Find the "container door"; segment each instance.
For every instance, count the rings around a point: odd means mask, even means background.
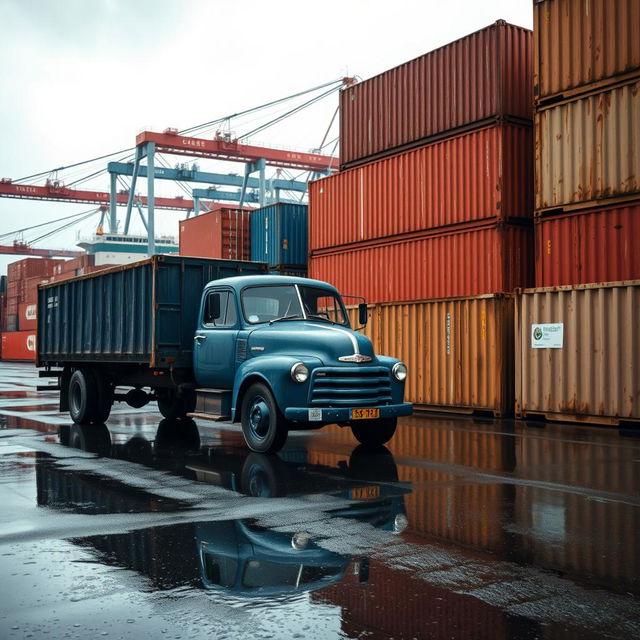
[[[236,298],[233,290],[221,289],[212,289],[206,293],[199,325],[194,338],[194,368],[197,382],[201,387],[221,389],[232,389],[235,373],[235,358],[236,342],[239,326]]]

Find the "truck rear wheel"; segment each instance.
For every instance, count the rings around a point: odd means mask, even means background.
[[[241,418],[243,434],[246,442],[251,450],[260,453],[274,453],[281,449],[285,442],[288,434],[285,420],[278,408],[272,393],[264,383],[254,383],[248,388],[243,397],[241,408]]]
[[[196,401],[196,396],[194,391],[185,391],[180,397],[175,389],[156,389],[157,402],[159,411],[165,419],[177,419],[186,417],[187,414],[195,411]]]
[[[112,408],[114,391],[112,384],[99,370],[94,370],[89,373],[93,374],[95,381],[97,397],[97,404],[95,414],[95,420],[100,423],[104,423],[109,417]]]
[[[77,369],[71,376],[68,389],[68,396],[69,412],[74,423],[79,424],[86,424],[90,423],[95,419],[98,410],[99,400],[95,377],[91,371],[87,369]]]
[[[353,434],[359,442],[365,445],[374,446],[382,445],[389,441],[393,436],[396,430],[397,422],[397,418],[387,418],[373,421],[364,420],[360,422],[351,422],[351,428]]]

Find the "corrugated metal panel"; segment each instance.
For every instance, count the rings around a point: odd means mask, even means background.
[[[15,331],[2,333],[1,340],[1,354],[3,360],[33,361],[36,357],[36,335],[34,331]]]
[[[487,224],[460,228],[454,231],[439,232],[373,245],[353,245],[341,251],[313,254],[310,260],[309,269],[310,277],[330,282],[345,294],[364,296],[370,302],[391,302],[480,295],[488,293],[511,292],[516,288],[529,286],[533,282],[532,231],[529,227]]]
[[[340,99],[340,145],[341,163],[344,167],[375,155],[390,152],[437,134],[494,117],[511,115],[530,120],[532,115],[532,34],[528,30],[499,21],[490,26],[379,75],[343,90]]]
[[[442,141],[337,174],[310,184],[310,251],[318,249],[448,225],[494,218],[499,220],[531,217],[533,208],[532,180],[533,176],[532,130],[529,126],[501,125],[486,128]]]
[[[525,291],[518,299],[516,306],[516,413],[523,416],[540,414],[550,419],[566,419],[616,424],[620,419],[640,420],[640,340],[638,336],[638,320],[640,316],[640,280],[629,283],[616,283],[599,286],[562,287]],[[563,323],[563,348],[532,348],[532,324]]]
[[[251,212],[251,260],[265,262],[271,267],[296,266],[304,267],[307,263],[308,257],[308,205],[300,205],[277,203]]]
[[[407,364],[409,372],[405,388],[405,399],[425,408],[492,411],[496,416],[513,412],[513,377],[514,373],[513,330],[513,298],[506,296],[486,296],[486,297],[377,305],[370,308],[370,320],[364,332],[372,341],[376,353],[397,357]],[[357,326],[357,309],[351,309],[350,316],[352,326]]]
[[[534,97],[538,99],[546,98],[559,94],[569,95],[582,87],[640,69],[640,2],[636,0],[538,0],[534,5]]]
[[[100,271],[94,274],[62,281],[38,289],[38,357],[40,365],[53,362],[108,361],[146,363],[156,367],[192,367],[193,333],[197,324],[201,294],[206,283],[220,278],[245,274],[266,273],[266,265],[256,263],[154,255],[152,259]]]
[[[640,201],[630,206],[593,210],[535,219],[536,270],[535,282],[538,287],[640,279]]]
[[[640,192],[640,138],[637,133],[640,120],[640,80],[606,91],[594,94],[538,111],[535,120],[536,177],[535,184],[535,204],[537,209],[546,209],[622,196],[627,196]]]
[[[225,208],[220,208],[214,212],[202,214],[190,219],[180,222],[180,254],[184,256],[190,256],[236,260],[250,260],[250,211],[241,209]]]

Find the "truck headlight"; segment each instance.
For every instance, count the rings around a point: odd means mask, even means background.
[[[399,362],[394,365],[392,369],[392,373],[395,379],[399,381],[404,381],[407,376],[407,367],[403,362]]]
[[[309,375],[309,370],[305,364],[301,363],[297,363],[292,366],[290,373],[293,380],[298,383],[303,383],[308,379]]]

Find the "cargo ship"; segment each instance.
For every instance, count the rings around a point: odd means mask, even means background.
[[[102,233],[98,231],[90,238],[79,238],[77,245],[88,253],[94,256],[96,266],[119,264],[126,264],[144,259],[148,254],[148,237],[144,235],[135,235],[115,233]],[[155,241],[155,252],[164,254],[169,253],[178,253],[179,245],[175,238],[168,236],[158,236]]]

